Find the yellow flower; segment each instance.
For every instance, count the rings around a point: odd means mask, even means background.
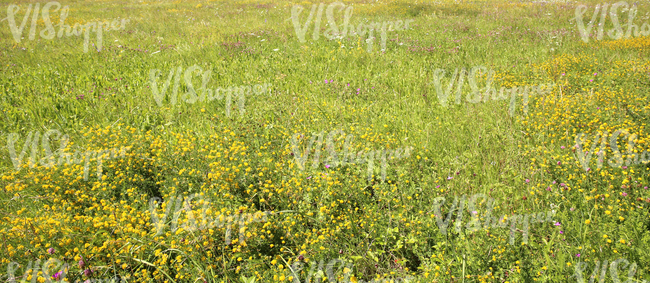
[[[590,224],[591,222],[588,218],[586,221],[585,219],[585,224]]]

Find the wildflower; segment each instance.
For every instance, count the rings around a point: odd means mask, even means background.
[[[625,196],[629,195],[625,192],[622,192],[623,197],[624,196]]]
[[[46,251],[50,254],[54,254],[55,253],[55,249],[54,248],[50,248]]]
[[[312,177],[313,176],[309,176],[308,178],[307,176],[307,179],[311,179]]]
[[[329,169],[330,167],[330,165],[325,165],[325,167]]]
[[[87,270],[84,270],[84,275],[88,277],[90,277],[93,273],[93,271],[89,269],[85,269]]]
[[[325,80],[326,85],[328,82],[328,80]]]
[[[80,256],[80,259],[78,263],[79,266],[82,270],[85,265],[85,263],[82,256],[81,258]]]
[[[575,255],[577,256],[575,257],[580,257],[581,254],[579,253]]]
[[[561,165],[561,161],[559,161],[558,160],[557,165]]]
[[[525,182],[528,183],[531,181],[528,179],[526,179]]]
[[[558,226],[562,225],[561,224],[560,222],[557,222],[553,225]]]
[[[448,176],[447,180],[449,180],[454,179],[452,178],[454,177]]]
[[[561,146],[561,149],[565,149],[565,146]]]
[[[62,277],[63,271],[58,271],[60,272],[55,273],[53,276],[54,279],[58,281],[62,279]]]

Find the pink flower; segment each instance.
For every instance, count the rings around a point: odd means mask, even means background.
[[[85,265],[85,263],[82,256],[81,256],[79,261],[78,264],[81,269],[83,269],[83,268]]]
[[[330,165],[325,165],[326,168],[330,168]]]
[[[313,177],[311,176],[310,176],[305,179],[311,179]]]
[[[622,192],[623,197],[624,196],[625,196],[629,195],[625,192]]]
[[[531,181],[528,179],[525,180],[527,184],[528,183]]]
[[[55,249],[54,248],[50,248],[46,251],[50,254],[54,254],[55,253]]]
[[[564,149],[565,147],[566,146],[561,146],[561,149]]]
[[[561,165],[561,161],[559,161],[558,160],[557,165]]]

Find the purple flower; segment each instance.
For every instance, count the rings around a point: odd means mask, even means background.
[[[558,226],[562,225],[561,224],[560,222],[557,222],[553,225]]]
[[[561,149],[565,149],[565,146],[561,146]]]
[[[579,253],[575,255],[577,256],[575,257],[580,257],[581,254]]]
[[[347,86],[349,87],[350,84],[348,82]]]
[[[305,179],[311,179],[313,177],[311,176],[310,176]]]
[[[325,80],[326,85],[328,82],[328,80]]]
[[[83,269],[83,268],[85,265],[85,263],[82,256],[81,256],[79,261],[78,264],[81,269]]]
[[[448,176],[447,180],[449,180],[454,179],[452,178],[454,177]]]
[[[625,196],[629,195],[625,192],[622,192],[623,197],[624,196]]]
[[[560,231],[560,234],[563,234],[563,231]]]
[[[565,76],[565,73],[562,73],[562,76]]]
[[[54,248],[50,248],[46,251],[50,254],[54,254],[55,253],[55,249]]]
[[[93,273],[93,271],[89,269],[85,269],[87,270],[84,270],[84,275],[88,277],[90,277]]]
[[[62,279],[63,271],[58,271],[60,272],[55,273],[53,276],[54,279],[58,281]]]
[[[435,187],[438,188],[441,186],[439,185],[437,186]]]
[[[528,183],[531,181],[528,179],[525,180],[527,184]]]
[[[561,165],[561,161],[559,161],[558,160],[557,165]]]
[[[562,187],[565,187],[567,185],[563,183],[560,183],[561,188]]]
[[[326,168],[330,168],[330,165],[325,165]]]

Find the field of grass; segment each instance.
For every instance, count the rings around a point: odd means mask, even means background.
[[[386,49],[382,51],[380,31],[369,49],[366,34],[327,39],[326,1],[318,39],[314,39],[314,19],[300,42],[292,18],[292,6],[302,5],[301,26],[317,2],[230,0],[136,1],[126,0],[62,1],[60,7],[69,6],[65,25],[128,19],[123,28],[104,32],[101,51],[94,30],[84,51],[84,36],[41,37],[47,25],[42,16],[25,16],[29,6],[48,2],[0,0],[0,139],[0,282],[84,281],[100,278],[119,278],[127,282],[310,282],[367,282],[371,280],[427,282],[640,282],[650,279],[650,167],[643,152],[650,149],[650,35],[613,39],[607,33],[614,25],[608,12],[601,41],[597,39],[598,23],[594,24],[588,42],[582,40],[575,18],[578,5],[587,5],[583,20],[586,27],[600,1],[490,1],[343,0],[344,7],[354,7],[349,24],[412,20],[407,28],[387,32]],[[204,86],[212,89],[265,84],[269,90],[256,94],[208,99]],[[521,224],[509,225],[515,215],[547,213],[552,221],[530,224],[529,234]],[[346,150],[376,154],[373,167],[364,161],[337,163]],[[650,25],[650,1],[628,1],[638,9],[634,23]],[[548,85],[546,93],[531,95],[524,111],[524,92],[509,89]],[[381,150],[413,149],[382,165]],[[160,92],[170,77],[165,100],[154,99],[152,75]],[[48,273],[34,266],[55,259],[61,264]],[[626,32],[629,10],[618,7],[618,20]],[[502,86],[507,100],[483,96],[489,83],[498,97]],[[456,71],[463,81],[456,101],[456,85],[447,89]],[[62,15],[52,7],[49,14],[56,33]],[[333,10],[340,29],[344,15],[342,4]],[[18,41],[9,26],[25,24]],[[311,141],[315,140],[303,167],[298,163]],[[505,228],[481,224],[498,217]],[[485,195],[471,206],[461,204],[477,194]],[[185,76],[190,76],[197,97],[192,98]],[[475,82],[481,102],[470,102]],[[329,273],[326,267],[333,259],[342,262]],[[620,130],[614,141],[622,155],[618,156],[609,139]],[[452,92],[443,104],[438,89]],[[172,104],[169,95],[177,87],[178,103]],[[105,149],[99,176],[98,153]],[[445,234],[440,226],[451,214]],[[201,80],[205,71],[211,71],[210,81]],[[577,148],[576,136],[586,134]],[[18,6],[14,19],[6,18]],[[48,165],[48,149],[54,161]]]

